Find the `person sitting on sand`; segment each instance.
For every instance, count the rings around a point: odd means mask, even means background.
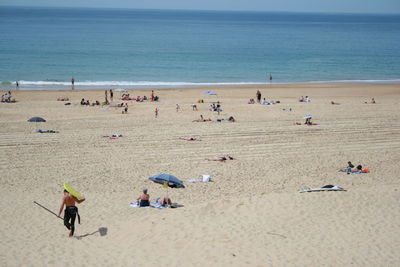
[[[299,102],[304,102],[304,97],[302,95],[301,98],[300,97]]]
[[[82,97],[80,104],[82,105],[86,105],[85,99],[83,98]]]
[[[252,97],[248,102],[248,104],[255,104],[255,101]]]
[[[223,156],[211,158],[206,158],[206,160],[211,161],[216,161],[225,162],[227,160],[234,160],[234,158],[228,155],[224,156]]]
[[[264,97],[261,103],[263,105],[267,105],[270,103],[266,101],[266,97],[265,99]]]
[[[168,197],[164,197],[156,199],[156,202],[160,204],[164,207],[166,207],[168,204],[168,206],[172,206],[172,202],[170,198]]]
[[[148,193],[147,195],[148,190],[147,189],[143,189],[143,194],[142,194],[137,198],[137,202],[139,206],[139,207],[143,207],[150,206],[150,197]]]
[[[350,173],[355,166],[350,162],[352,161],[348,161],[348,164],[346,168],[343,168],[339,170],[341,171]]]
[[[227,120],[230,122],[234,122],[237,120],[232,116],[230,116]]]

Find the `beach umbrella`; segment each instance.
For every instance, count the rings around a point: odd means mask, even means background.
[[[213,91],[205,91],[204,94],[209,95],[217,95],[217,93]]]
[[[33,117],[29,119],[28,122],[46,122],[46,120],[40,117]]]
[[[172,175],[168,174],[159,174],[149,177],[149,180],[154,181],[152,182],[163,184],[163,185],[166,184],[170,187],[177,188],[184,188],[186,187],[182,184],[184,183],[176,177]]]

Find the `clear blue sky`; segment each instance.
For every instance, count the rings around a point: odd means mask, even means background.
[[[232,10],[255,11],[281,11],[304,12],[340,12],[363,13],[383,13],[400,14],[400,0],[69,0],[65,1],[53,0],[0,0],[0,6],[33,6],[64,7],[83,7],[106,8],[122,8],[167,9],[183,9],[206,10]]]

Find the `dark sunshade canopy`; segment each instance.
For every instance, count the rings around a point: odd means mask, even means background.
[[[182,184],[184,183],[176,177],[172,175],[168,174],[159,174],[149,177],[149,180],[151,180],[157,183],[163,184],[168,183],[169,188],[170,187],[177,188],[184,188],[186,187]]]
[[[46,122],[46,120],[40,117],[33,117],[29,119],[28,122]]]

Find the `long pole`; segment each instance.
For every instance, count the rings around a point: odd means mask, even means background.
[[[63,220],[65,220],[63,218],[59,216],[55,213],[42,205],[35,201],[32,202],[36,204],[39,206],[44,209],[53,214],[57,217]]]

